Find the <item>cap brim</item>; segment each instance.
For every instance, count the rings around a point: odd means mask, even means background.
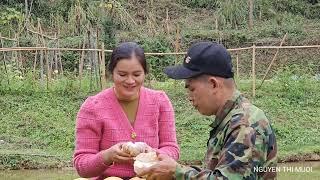
[[[194,77],[203,73],[199,71],[193,71],[187,68],[186,68],[182,65],[177,65],[179,66],[174,66],[166,67],[164,71],[165,74],[169,77],[173,79],[186,79]]]

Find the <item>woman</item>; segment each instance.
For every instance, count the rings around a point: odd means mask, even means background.
[[[78,174],[83,177],[96,177],[96,179],[102,179],[109,176],[116,176],[124,178],[129,178],[135,176],[133,169],[133,158],[128,154],[121,151],[121,147],[124,142],[144,142],[160,153],[166,154],[177,160],[179,157],[179,149],[177,144],[174,117],[174,112],[170,101],[165,93],[161,91],[156,91],[143,87],[143,82],[148,71],[143,49],[133,42],[127,42],[121,44],[113,50],[109,64],[108,70],[112,75],[113,87],[106,89],[94,96],[88,98],[82,105],[77,115],[76,132],[76,144],[73,161]]]

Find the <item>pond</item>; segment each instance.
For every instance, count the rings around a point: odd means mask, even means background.
[[[0,179],[9,180],[44,180],[48,179],[53,180],[72,180],[79,177],[76,173],[71,167],[67,169],[62,169],[56,170],[58,169],[40,170],[10,170],[0,171]],[[278,171],[278,179],[283,180],[301,179],[316,180],[320,179],[320,161],[308,161],[306,162],[284,163],[279,163],[277,171]]]

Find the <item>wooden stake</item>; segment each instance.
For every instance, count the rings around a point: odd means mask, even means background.
[[[42,87],[44,84],[43,85],[44,81],[44,69],[43,56],[44,58],[43,54],[43,50],[41,50],[40,53],[40,83]],[[41,30],[40,24],[40,20],[38,17],[38,29],[39,33],[41,31],[40,28]],[[41,42],[41,38],[39,36],[41,35],[38,35],[39,42],[40,40]],[[42,42],[39,44],[43,44]]]
[[[36,70],[37,61],[38,51],[35,51],[35,56],[33,66],[33,72],[37,71]]]
[[[255,93],[256,87],[255,89],[256,84],[255,65],[256,56],[255,58],[256,54],[256,48],[255,43],[252,48],[253,52],[252,50],[252,95],[254,99],[255,97],[255,95],[256,91]]]
[[[81,55],[79,65],[79,78],[78,76],[79,80],[79,84],[81,90],[81,83],[82,79],[83,67],[84,61],[85,51],[83,50],[81,51]],[[86,35],[84,35],[84,37],[82,49],[84,49],[85,49],[86,43]]]
[[[7,78],[7,83],[9,86],[10,82],[8,72],[6,64],[6,54],[5,56],[6,52],[3,52],[3,60],[5,71]],[[4,45],[3,40],[1,38],[1,46],[3,49]],[[0,35],[1,37],[1,32]]]
[[[95,67],[97,86],[100,87],[101,90],[102,86],[100,75],[100,69],[101,61],[100,50],[99,51],[95,51],[96,58],[95,56],[96,69]],[[98,49],[99,47],[99,38],[98,40],[99,34],[99,29],[100,28],[96,27],[96,32],[95,45],[95,49]]]
[[[57,51],[54,51],[54,58],[55,66],[54,68],[55,76],[59,75],[58,74],[58,55]],[[56,43],[55,45],[57,48],[58,44],[58,40],[56,40]],[[55,33],[55,39],[57,37],[57,33]]]
[[[239,55],[237,50],[236,52],[236,74],[238,80],[239,78]]]
[[[279,52],[279,48],[278,48],[270,64],[269,65],[265,74],[259,87],[258,88],[258,89],[261,88],[265,80],[265,79],[267,76],[276,58]],[[287,34],[288,33],[286,33],[283,38],[280,44],[280,48],[282,46],[286,38]]]
[[[17,51],[16,55],[17,57],[18,67],[22,74],[23,76],[24,74],[23,61],[22,59],[21,52],[19,51]],[[16,47],[17,47],[21,46],[19,44],[19,39],[17,34],[15,34],[15,39],[17,40],[16,43]]]
[[[171,34],[170,33],[169,22],[169,15],[168,11],[169,11],[167,7],[166,9],[166,25],[167,35]]]
[[[58,37],[57,42],[58,53],[57,51],[58,55],[58,57],[60,66],[60,70],[62,76],[63,74],[63,66],[61,58],[61,52],[59,46],[59,42],[60,42]],[[59,38],[60,33],[59,26],[57,31],[59,32],[57,33]]]
[[[105,89],[107,86],[107,79],[106,75],[105,60],[104,43],[102,43],[101,48],[101,63],[100,67],[101,75],[101,81],[102,89]]]
[[[47,76],[46,74],[47,83],[46,81],[47,89],[48,91],[49,87],[49,83],[51,80],[51,72],[48,56],[48,52],[46,49],[44,52],[44,56],[46,64],[46,68]],[[39,31],[41,36],[42,44],[42,45],[46,47],[46,42],[43,35],[43,31],[41,25],[40,20],[38,21],[39,25]]]
[[[47,79],[47,90],[49,90],[49,83],[51,80],[51,73],[49,59],[48,55],[48,51],[45,51],[45,59],[46,63],[47,77],[46,75]]]
[[[218,31],[218,18],[216,14],[215,17],[215,30]]]
[[[90,91],[92,91],[93,83],[93,67],[94,69],[93,63],[93,59],[92,55],[93,55],[91,51],[90,54],[89,58],[90,66]],[[88,45],[90,49],[92,47],[91,38],[91,32],[92,28],[90,27],[87,32],[88,34]]]
[[[180,29],[178,24],[177,26],[176,32],[175,47],[175,52],[177,52],[175,53],[179,52],[180,46],[179,42],[180,40]],[[178,56],[176,53],[175,57],[175,65],[178,64]]]

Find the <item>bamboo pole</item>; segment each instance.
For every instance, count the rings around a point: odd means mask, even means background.
[[[22,75],[24,75],[25,74],[24,69],[23,61],[21,53],[21,51],[18,51],[17,53],[17,57],[18,63],[19,67],[18,65],[20,72],[21,70]],[[17,41],[16,40],[17,46],[18,48],[20,46],[19,39],[19,38],[17,34],[15,34],[15,38]]]
[[[215,29],[217,32],[219,28],[218,27],[218,17],[219,16],[215,15]]]
[[[101,49],[93,49],[95,48],[87,49],[67,48],[58,48],[38,47],[11,47],[9,48],[0,48],[0,52],[4,52],[4,51],[8,52],[15,51],[34,51],[38,50],[38,51],[42,50],[53,51],[84,51],[82,50],[89,51],[101,51]],[[303,46],[260,46],[256,46],[256,49],[299,49],[316,48],[320,48],[320,45],[307,45]],[[184,55],[187,53],[185,52],[177,52],[179,53],[172,52],[164,53],[150,52],[146,52],[145,55],[152,55],[156,56],[157,55],[161,56],[166,55]],[[238,48],[226,49],[231,52],[236,51],[249,50],[253,48],[251,47],[246,47],[242,48]],[[110,53],[113,51],[111,50],[103,50],[106,52]]]
[[[12,51],[11,56],[12,59],[16,64],[19,70],[20,70],[19,66],[19,62],[17,56],[17,51]],[[17,47],[17,41],[14,41],[13,46],[16,47]],[[16,35],[15,33],[15,37],[16,39]]]
[[[95,61],[96,67],[95,69],[97,85],[98,87],[102,88],[102,84],[100,76],[100,69],[101,61],[100,50],[95,52]],[[98,41],[99,35],[99,29],[100,28],[96,27],[96,34],[94,48],[98,49],[99,47],[99,39]]]
[[[179,39],[180,41],[180,29],[178,24],[177,27],[176,32],[175,47],[175,53],[179,53],[178,52],[180,48]],[[176,54],[175,57],[175,65],[178,64],[178,54]]]
[[[47,74],[46,79],[47,79],[46,83],[47,87],[47,90],[49,90],[49,83],[51,80],[51,74],[49,62],[48,55],[48,51],[45,51],[45,58],[46,64]]]
[[[79,86],[80,86],[79,88],[81,89],[82,76],[83,72],[83,67],[84,61],[85,51],[83,50],[81,53],[81,55],[79,65],[79,78],[78,76],[79,80]],[[85,48],[86,44],[86,35],[84,35],[84,37],[82,49],[86,49]]]
[[[35,54],[34,63],[33,68],[33,72],[36,72],[37,59],[38,57],[37,58],[38,54],[38,52],[36,49]],[[37,39],[36,37],[36,45],[37,47],[39,43],[38,36],[39,35],[36,35]]]
[[[101,63],[100,67],[101,75],[101,83],[102,89],[105,89],[107,86],[106,68],[105,67],[105,56],[104,47],[104,43],[102,43],[101,46]]]
[[[29,29],[27,27],[27,31],[28,31],[35,34],[42,36],[51,40],[55,40],[58,38],[54,37],[54,38],[47,35],[42,34],[41,32],[37,32]],[[39,30],[38,29],[38,31],[39,31]]]
[[[176,30],[175,45],[174,43],[175,47],[175,54],[176,52],[175,59],[175,65],[179,64],[178,63],[178,54],[177,54],[180,48],[180,42],[179,44],[180,38],[180,29],[178,24]],[[174,81],[174,86],[178,85],[177,84],[177,81]]]
[[[171,34],[170,33],[169,22],[169,11],[167,7],[166,9],[166,21],[165,19],[166,25],[167,35]]]
[[[43,50],[40,50],[40,83],[43,88],[44,82],[44,64],[43,59],[44,55],[43,54]],[[40,20],[38,17],[37,21],[38,19],[38,25],[37,27],[38,31],[42,31],[39,29],[41,29],[40,24]],[[40,43],[41,44],[42,44],[44,43],[40,41],[42,41],[39,33],[37,36]]]
[[[259,87],[258,88],[258,89],[261,88],[265,80],[265,79],[267,76],[273,64],[276,59],[277,56],[279,52],[279,48],[278,48],[270,64],[269,65],[265,74]],[[287,33],[286,33],[283,38],[280,44],[280,48],[282,46],[287,36]]]
[[[49,62],[48,51],[46,50],[44,51],[44,55],[46,66],[46,74],[47,72],[46,79],[46,87],[48,91],[49,88],[49,83],[51,80],[51,71]],[[40,21],[39,22],[39,31],[41,36],[42,44],[42,45],[46,46],[47,44],[45,38],[44,40],[43,32]]]
[[[54,51],[54,56],[55,66],[54,70],[55,74],[58,74],[58,55],[57,51]],[[57,47],[58,45],[57,39],[56,42],[55,46]],[[57,33],[55,33],[55,39],[57,37]]]
[[[236,52],[236,75],[239,80],[239,54],[237,50]]]
[[[53,64],[54,66],[54,51],[47,51],[49,55],[49,61],[51,73],[51,76],[53,76],[52,78],[54,78],[54,71],[53,68],[54,70]]]
[[[59,47],[60,47],[59,44],[60,46],[60,42],[59,38],[57,40],[57,46],[58,56],[60,67],[60,71],[62,76],[64,72],[63,71],[63,66],[61,56],[61,52],[59,51],[61,51]],[[59,26],[57,30],[58,32],[58,37],[59,37],[60,33]]]
[[[37,61],[38,51],[35,51],[35,56],[33,66],[33,72],[37,71],[36,70]]]
[[[256,79],[255,75],[256,76],[255,72],[255,68],[256,52],[256,48],[255,43],[252,47],[252,95],[254,99],[255,97],[255,95],[256,91],[255,93],[256,87],[255,89],[256,83]]]
[[[90,91],[92,91],[93,81],[93,64],[92,53],[91,51],[89,56],[90,68],[90,86],[89,84],[90,88]],[[90,48],[92,44],[91,41],[92,41],[91,38],[91,27],[87,29],[89,30],[87,32],[88,38],[88,45]]]
[[[1,39],[12,41],[18,41],[15,39],[4,37],[0,35],[0,39],[3,40]]]
[[[6,52],[3,52],[3,62],[4,66],[7,79],[7,83],[9,86],[10,82],[8,72],[6,64]],[[2,47],[3,49],[4,45],[3,39],[0,39],[1,41],[1,49]],[[1,32],[0,35],[1,37]]]

